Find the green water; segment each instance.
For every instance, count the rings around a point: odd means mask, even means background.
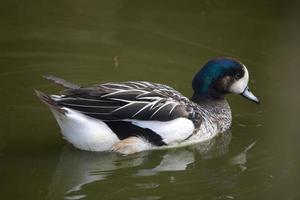
[[[142,200],[175,199],[207,200],[234,199],[300,199],[299,144],[300,58],[300,5],[299,1],[266,1],[256,0],[240,1],[236,0],[224,1],[219,0],[189,1],[152,1],[122,0],[102,1],[64,0],[42,1],[35,0],[23,1],[9,0],[0,2],[0,179],[0,199],[119,199]],[[228,96],[233,114],[233,124],[230,132],[205,143],[182,148],[140,153],[132,156],[122,156],[111,153],[94,153],[77,150],[63,140],[56,122],[47,108],[33,94],[33,88],[56,93],[60,89],[40,77],[46,74],[53,74],[81,84],[91,84],[109,81],[146,80],[168,84],[190,97],[191,93],[191,80],[194,74],[207,60],[219,56],[230,56],[240,59],[250,70],[250,88],[261,100],[261,105],[256,105],[238,96]]]

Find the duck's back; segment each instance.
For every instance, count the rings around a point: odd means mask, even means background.
[[[131,82],[109,83],[101,84],[90,87],[77,88],[65,90],[62,95],[54,99],[58,106],[70,108],[78,111],[84,114],[94,118],[106,121],[129,119],[145,120],[166,121],[172,120],[181,117],[187,117],[188,113],[185,102],[190,101],[180,93],[172,88],[168,86],[160,84],[142,81]]]

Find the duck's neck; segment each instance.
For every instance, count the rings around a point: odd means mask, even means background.
[[[225,95],[217,93],[200,94],[198,94],[194,93],[192,97],[191,96],[190,100],[198,104],[200,104],[210,102],[216,102],[225,101],[223,100],[227,101],[225,99]]]
[[[201,95],[195,95],[195,94],[191,97],[191,101],[192,101],[199,105],[200,109],[200,116],[201,114],[203,109],[207,111],[205,116],[203,116],[204,119],[209,118],[208,122],[206,123],[212,122],[217,124],[218,130],[219,132],[223,132],[229,128],[231,124],[232,117],[231,115],[231,111],[228,103],[224,95],[222,96]]]

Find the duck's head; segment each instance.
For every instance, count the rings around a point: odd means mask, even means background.
[[[192,85],[194,92],[193,99],[197,100],[203,97],[218,98],[224,98],[224,94],[225,95],[229,93],[239,94],[252,101],[259,104],[258,98],[253,95],[248,86],[249,74],[247,68],[240,62],[232,58],[216,58],[206,63],[203,67],[195,76],[193,80]]]

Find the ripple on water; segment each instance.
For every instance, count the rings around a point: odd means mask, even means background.
[[[263,126],[263,116],[262,112],[258,112],[256,113],[249,113],[235,114],[234,117],[233,123],[236,123],[238,126],[243,127],[251,128],[255,128]]]

